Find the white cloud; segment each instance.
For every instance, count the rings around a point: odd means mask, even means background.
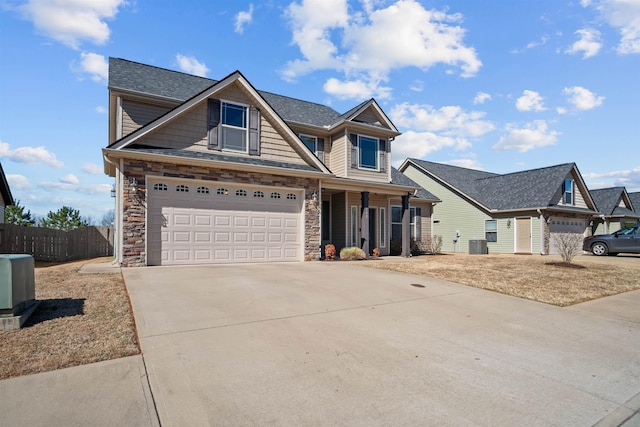
[[[424,89],[424,82],[420,80],[416,80],[410,85],[409,89],[415,92],[422,92]]]
[[[458,25],[462,16],[433,10],[427,10],[415,0],[399,0],[385,8],[374,9],[381,2],[375,1],[364,1],[363,11],[350,13],[346,0],[302,0],[290,4],[286,12],[292,31],[294,44],[299,47],[302,58],[288,62],[282,73],[284,80],[294,80],[298,77],[316,70],[328,69],[343,73],[345,81],[353,83],[357,81],[374,92],[382,91],[378,86],[387,80],[391,71],[406,67],[415,67],[425,70],[439,63],[459,71],[463,77],[470,77],[476,74],[482,65],[474,49],[463,44],[465,31]]]
[[[18,7],[25,18],[33,23],[36,29],[40,32],[74,49],[78,49],[81,43],[86,40],[96,44],[102,45],[108,41],[110,34],[110,29],[105,21],[115,17],[120,7],[126,4],[126,0],[30,0]]]
[[[637,167],[630,170],[612,171],[611,172],[599,173],[595,172],[583,174],[583,177],[590,189],[613,187],[614,186],[624,186],[630,192],[640,191],[640,167]]]
[[[456,150],[463,150],[471,147],[470,139],[478,137],[494,130],[495,126],[490,122],[483,119],[486,113],[475,111],[467,112],[458,106],[445,106],[437,109],[429,105],[402,103],[391,109],[390,117],[396,125],[411,130],[396,138],[394,145],[394,157],[422,157],[431,152],[440,150],[446,147],[450,147]]]
[[[15,162],[35,165],[40,164],[57,168],[61,168],[65,165],[57,159],[55,154],[48,151],[43,147],[20,147],[15,149],[11,149],[9,144],[0,141],[0,157],[7,158]]]
[[[640,53],[640,0],[583,0],[581,4],[586,7],[594,6],[609,25],[619,30],[621,37],[617,49],[618,53],[623,54],[636,54]]]
[[[81,170],[85,173],[95,175],[100,175],[104,174],[102,166],[92,163],[84,163]]]
[[[350,99],[363,99],[375,97],[379,99],[386,99],[390,98],[391,88],[389,87],[382,86],[380,82],[365,82],[360,80],[350,81],[341,81],[335,78],[329,78],[323,87],[325,92],[341,100]]]
[[[80,182],[76,176],[72,174],[69,174],[59,179],[61,180],[58,180],[62,183],[73,185],[77,185]]]
[[[68,175],[65,177],[60,178],[58,182],[41,182],[38,186],[48,191],[55,191],[59,190],[64,191],[70,191],[88,195],[105,194],[110,193],[112,186],[108,184],[81,184],[78,182],[74,182],[74,175]]]
[[[478,92],[474,98],[473,101],[474,104],[483,104],[487,101],[492,99],[491,95],[487,93],[482,92]]]
[[[529,90],[524,90],[523,95],[517,99],[516,104],[516,108],[520,111],[533,111],[538,112],[543,111],[546,109],[543,104],[543,99],[538,92]]]
[[[207,73],[210,71],[205,64],[199,61],[193,56],[188,56],[177,54],[176,57],[180,70],[187,73],[192,74],[203,77],[206,77]]]
[[[527,44],[526,49],[532,49],[541,46],[545,45],[549,40],[549,37],[545,35],[546,36],[542,36],[540,40],[531,42]]]
[[[235,27],[234,31],[239,34],[243,34],[244,26],[252,22],[252,16],[254,8],[253,4],[249,4],[249,11],[241,11],[236,15],[235,20]]]
[[[602,46],[600,39],[600,33],[598,30],[586,28],[586,29],[577,30],[575,33],[581,38],[574,43],[571,47],[565,51],[566,53],[573,54],[583,53],[583,60],[594,56],[598,54]]]
[[[109,67],[106,58],[102,55],[89,52],[81,52],[81,60],[79,66],[73,66],[74,70],[85,73],[90,74],[92,80],[99,83],[106,83],[108,79],[108,73]]]
[[[17,174],[7,174],[6,177],[9,185],[12,190],[28,190],[32,188],[32,186],[29,181],[25,176]]]
[[[95,109],[96,113],[102,114],[106,114],[107,113],[107,109],[105,107],[101,106],[97,106]]]
[[[493,150],[498,151],[514,151],[525,152],[535,148],[539,148],[550,145],[555,145],[559,132],[549,130],[547,123],[543,120],[537,120],[527,124],[523,128],[519,128],[511,124],[507,125],[506,129],[509,134],[500,138],[497,144],[493,145]]]
[[[589,110],[601,105],[604,102],[605,96],[598,96],[594,93],[583,87],[577,86],[573,87],[568,87],[563,90],[563,94],[568,97],[568,102],[570,102],[575,109],[584,111],[585,110]]]

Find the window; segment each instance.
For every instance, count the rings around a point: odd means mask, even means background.
[[[247,196],[247,191],[243,189],[239,189],[235,191],[235,194],[236,196],[245,197]]]
[[[497,220],[485,220],[485,238],[487,242],[497,242]]]
[[[379,144],[378,139],[359,135],[358,138],[358,144],[359,160],[358,167],[360,168],[378,170],[378,146]]]
[[[155,185],[154,183],[153,189],[157,191],[168,191],[168,188],[166,184],[160,183],[156,183]]]
[[[351,206],[351,211],[350,220],[351,228],[350,226],[351,233],[350,246],[359,247],[358,238],[358,206]]]
[[[574,184],[572,180],[570,179],[566,179],[564,183],[564,204],[571,205],[575,204],[574,203]]]
[[[253,193],[253,197],[256,198],[263,198],[265,197],[264,192],[260,191],[256,191]]]
[[[386,247],[386,242],[387,238],[386,233],[387,233],[386,226],[386,210],[384,207],[380,207],[380,244],[379,242],[380,247]]]
[[[279,199],[281,198],[281,194],[277,192],[273,192],[270,194],[270,198],[273,199]]]
[[[228,189],[224,188],[218,188],[216,194],[219,195],[228,195],[229,193]]]
[[[209,188],[204,186],[201,186],[197,188],[197,193],[200,194],[209,194],[210,192]]]
[[[300,134],[300,138],[305,145],[306,146],[315,154],[317,151],[317,138],[312,136]]]
[[[296,195],[292,193],[288,193],[286,197],[286,199],[291,200],[296,200]]]
[[[222,102],[221,107],[222,142],[222,148],[230,150],[245,152],[247,151],[247,107],[226,102]]]
[[[403,215],[401,206],[392,206],[391,217],[391,239],[402,238],[402,215]],[[418,238],[417,234],[416,219],[417,221],[416,211],[415,207],[409,207],[410,229],[410,238]]]
[[[185,185],[177,185],[176,188],[176,192],[185,192],[185,193],[189,192],[189,187]]]

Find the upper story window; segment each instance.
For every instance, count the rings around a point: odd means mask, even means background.
[[[315,154],[317,151],[317,139],[316,137],[302,134],[301,133],[300,138],[305,145],[306,146]]]
[[[222,101],[221,106],[221,119],[222,133],[221,148],[229,150],[247,152],[247,107]]]
[[[563,189],[563,198],[564,204],[570,205],[574,205],[575,203],[575,199],[574,184],[573,180],[567,178],[564,182]]]
[[[378,170],[379,168],[378,162],[379,156],[378,152],[379,144],[378,139],[359,135],[358,138],[358,167],[364,169]]]

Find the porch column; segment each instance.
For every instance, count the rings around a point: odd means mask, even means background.
[[[409,194],[402,196],[402,250],[401,255],[404,257],[408,257],[411,255],[410,248],[410,223]]]
[[[369,192],[364,190],[361,194],[361,218],[360,222],[361,236],[361,248],[368,257],[370,253],[369,242],[370,244],[369,215]]]

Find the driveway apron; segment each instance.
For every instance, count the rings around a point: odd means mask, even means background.
[[[176,267],[127,268],[122,270],[130,295],[153,396],[162,426],[221,425],[342,425],[571,426],[616,425],[637,421],[640,404],[640,319],[607,316],[607,310],[565,309],[425,277],[367,268],[359,264],[336,262],[291,263]]]

